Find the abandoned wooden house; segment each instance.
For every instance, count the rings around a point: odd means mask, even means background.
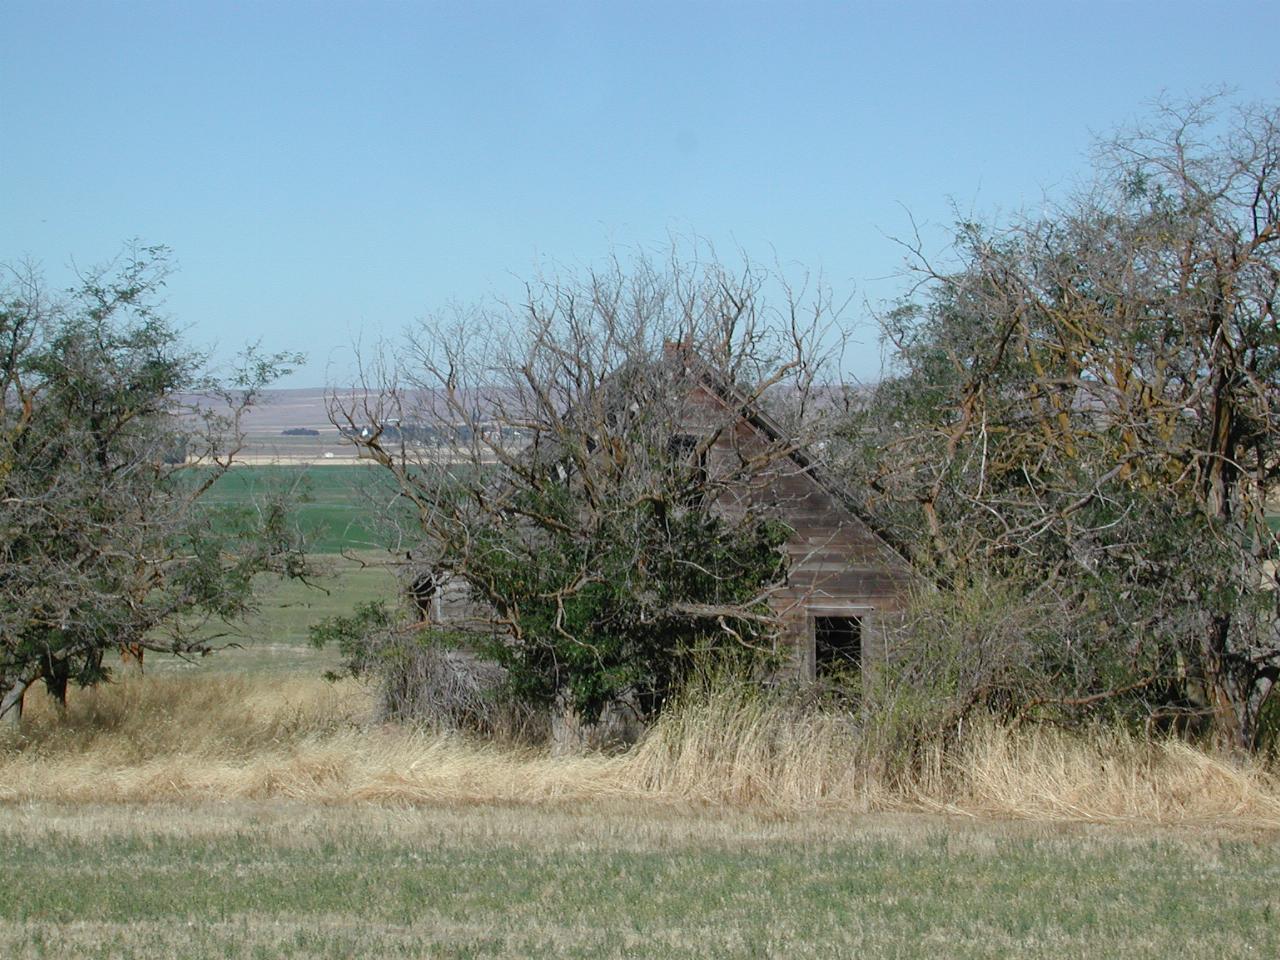
[[[722,499],[715,508],[731,512],[746,503],[765,507],[792,531],[783,548],[790,562],[787,581],[771,593],[768,602],[778,626],[775,643],[789,653],[790,675],[819,679],[876,662],[886,654],[887,625],[902,608],[914,575],[907,561],[859,512],[855,502],[771,416],[689,353],[669,347],[666,360],[681,362],[689,392],[687,416],[674,440],[693,446],[704,432],[717,428],[717,439],[706,448],[704,468],[715,471],[717,458],[739,457],[756,446],[785,451],[753,487]],[[440,624],[481,630],[487,622],[487,609],[460,580],[426,574],[412,591],[421,618]]]
[[[772,593],[769,602],[779,625],[776,643],[791,651],[792,671],[811,680],[876,661],[885,655],[886,625],[902,608],[913,574],[907,560],[860,515],[853,498],[828,476],[807,450],[793,442],[775,419],[694,356],[681,352],[693,393],[692,409],[708,410],[710,422],[731,413],[737,436],[724,436],[708,451],[711,458],[762,445],[782,446],[787,455],[767,472],[763,485],[743,496],[766,506],[792,531],[784,547],[790,561],[787,582]]]

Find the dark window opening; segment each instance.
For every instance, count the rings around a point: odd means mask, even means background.
[[[861,667],[862,623],[859,617],[819,616],[814,618],[814,632],[815,676],[821,678],[856,671]]]

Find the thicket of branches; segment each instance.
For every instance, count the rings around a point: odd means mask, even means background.
[[[460,581],[498,626],[497,634],[477,630],[470,645],[504,667],[509,690],[525,703],[556,704],[591,721],[609,704],[626,703],[643,717],[654,715],[702,653],[726,647],[770,653],[772,621],[766,598],[785,579],[784,526],[754,496],[777,472],[796,468],[787,455],[808,439],[803,429],[779,442],[742,432],[743,405],[775,404],[795,423],[815,426],[809,414],[826,330],[839,311],[821,289],[794,290],[748,265],[735,271],[717,262],[660,265],[641,259],[579,276],[566,275],[530,284],[523,304],[424,322],[387,356],[367,364],[365,390],[334,400],[333,419],[393,477],[411,516],[402,529],[402,546],[439,582]],[[769,282],[780,290],[776,309],[762,295]]]
[[[912,296],[882,318],[894,368],[850,426],[852,486],[864,492],[867,509],[913,548],[915,562],[942,585],[943,594],[927,598],[921,639],[962,620],[975,629],[948,661],[956,710],[986,703],[1019,715],[1071,719],[1109,709],[1137,719],[1209,728],[1220,745],[1255,747],[1261,718],[1280,672],[1276,536],[1265,518],[1280,469],[1280,330],[1275,309],[1280,282],[1280,114],[1273,106],[1227,111],[1213,101],[1161,106],[1150,123],[1100,145],[1092,184],[1049,211],[997,230],[963,222],[955,237],[959,268],[937,268],[914,249],[919,282]],[[976,619],[965,614],[976,598],[1003,608]]]
[[[109,675],[105,654],[125,647],[193,654],[209,650],[193,633],[207,617],[236,618],[253,606],[252,576],[264,569],[299,575],[304,564],[282,504],[266,504],[261,511],[225,512],[215,521],[198,503],[243,448],[243,413],[260,400],[261,390],[297,358],[248,356],[242,369],[224,381],[201,374],[204,358],[188,348],[158,307],[168,268],[164,248],[130,248],[114,264],[83,274],[74,289],[53,297],[34,269],[7,270],[0,296],[0,715],[17,716],[30,684],[43,680],[54,695],[64,700],[68,683],[93,684]]]

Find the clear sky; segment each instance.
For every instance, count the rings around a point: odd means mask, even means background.
[[[36,259],[55,285],[66,285],[70,264],[101,262],[132,237],[172,246],[181,270],[169,283],[168,310],[197,343],[228,353],[247,340],[309,352],[311,363],[287,385],[304,386],[345,379],[352,336],[389,332],[450,302],[513,294],[540,264],[590,265],[615,248],[658,248],[672,235],[704,237],[720,249],[820,270],[837,289],[876,303],[901,290],[902,251],[889,239],[909,232],[910,218],[945,226],[952,203],[987,216],[1032,205],[1084,175],[1091,138],[1141,114],[1144,102],[1161,92],[1192,95],[1225,83],[1247,101],[1280,99],[1280,2],[1254,2],[801,3],[797,2],[398,3],[384,2],[93,2],[5,0],[0,11],[0,260]],[[879,361],[874,331],[864,326],[854,372],[873,376]]]

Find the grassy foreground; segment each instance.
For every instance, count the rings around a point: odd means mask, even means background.
[[[690,705],[625,755],[566,757],[480,744],[371,723],[367,692],[357,686],[267,673],[138,676],[76,696],[65,718],[35,697],[20,736],[0,746],[0,957],[958,957],[1273,957],[1280,951],[1280,791],[1268,768],[1235,766],[1180,745],[1096,741],[992,729],[911,782],[891,782],[865,764],[863,749],[834,718],[779,714],[766,702],[728,696]]]
[[[65,717],[35,693],[20,735],[0,740],[0,957],[982,957],[1274,957],[1280,953],[1280,781],[1271,762],[1229,762],[1175,741],[1151,743],[1113,732],[1084,737],[1050,730],[979,729],[905,778],[882,767],[858,730],[838,715],[799,711],[730,690],[671,712],[641,745],[619,756],[552,757],[546,751],[497,747],[374,723],[368,690],[350,682],[330,685],[317,677],[330,656],[303,647],[307,622],[394,589],[387,569],[334,558],[328,595],[275,583],[245,646],[191,666],[148,659],[148,674],[74,694]]]
[[[729,688],[669,710],[641,742],[623,754],[556,756],[543,749],[503,746],[374,723],[369,691],[350,680],[335,685],[311,676],[198,674],[135,677],[79,693],[62,717],[42,695],[32,697],[20,736],[0,740],[0,803],[130,803],[287,800],[331,805],[374,802],[401,805],[476,803],[534,806],[626,802],[648,807],[748,810],[780,817],[910,810],[1057,822],[1182,825],[1280,830],[1280,781],[1269,762],[1224,760],[1175,740],[1151,742],[1116,732],[1085,736],[1047,729],[977,727],[956,743],[921,756],[910,770],[886,764],[862,731],[839,713],[792,709],[787,700]]]
[[[1273,957],[1280,951],[1280,848],[1252,837],[1015,825],[977,825],[927,817],[762,818],[737,811],[698,815],[603,804],[580,809],[430,807],[425,809],[351,808],[277,803],[147,807],[13,807],[0,809],[0,952],[5,957],[789,957]]]

